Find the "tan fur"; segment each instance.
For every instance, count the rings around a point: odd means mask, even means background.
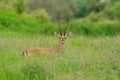
[[[34,54],[39,54],[43,53],[47,52],[45,53],[53,52],[57,52],[62,49],[64,48],[64,42],[66,38],[66,37],[62,35],[63,36],[59,36],[60,41],[60,45],[59,43],[58,47],[48,48],[30,48],[26,49],[23,53],[24,56],[30,56]]]

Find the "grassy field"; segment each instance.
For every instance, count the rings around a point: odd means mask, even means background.
[[[23,58],[22,53],[26,48],[31,47],[51,47],[56,46],[59,42],[58,38],[53,36],[41,35],[32,35],[13,32],[0,32],[0,80],[120,80],[120,36],[108,37],[98,37],[96,38],[92,37],[78,36],[72,35],[69,39],[68,37],[65,43],[65,50],[63,54],[63,52],[53,53],[49,53],[31,56],[32,57],[24,57]]]

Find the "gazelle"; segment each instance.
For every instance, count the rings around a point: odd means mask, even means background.
[[[64,49],[64,43],[68,35],[69,37],[71,33],[70,32],[66,34],[67,29],[69,24],[67,23],[66,27],[65,28],[64,33],[62,33],[61,26],[60,27],[60,23],[58,20],[58,25],[60,34],[59,34],[55,32],[54,33],[56,37],[57,35],[60,40],[60,42],[58,46],[57,47],[47,48],[30,48],[26,49],[23,53],[24,56],[30,56],[34,54],[38,54],[39,52],[39,54],[45,52],[57,52]]]

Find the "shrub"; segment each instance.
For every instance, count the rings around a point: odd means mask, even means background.
[[[12,31],[22,31],[26,30],[26,31],[30,29],[30,27],[35,26],[37,25],[37,21],[36,23],[33,19],[27,18],[15,13],[3,11],[4,10],[0,10],[0,23],[1,27],[0,25],[1,29],[6,29]]]
[[[25,12],[26,8],[26,5],[24,0],[18,0],[16,1],[15,1],[13,5],[15,9],[16,12],[20,14],[24,12]]]
[[[72,24],[71,22],[70,31],[71,31],[76,34],[88,36],[112,36],[118,34],[119,34],[120,28],[120,24],[116,23],[117,24],[113,23],[103,23],[105,22],[101,23],[103,22],[99,23],[81,23],[83,24],[76,22],[78,23],[73,22]]]
[[[52,21],[51,20],[51,18],[49,14],[43,9],[41,10],[36,10],[31,13],[32,17],[36,19],[39,23],[44,23]]]
[[[113,6],[108,6],[107,6],[104,11],[105,11],[106,15],[111,19],[119,19],[120,21],[120,10],[119,12],[120,8],[120,2],[116,2],[116,4],[115,2]],[[107,8],[109,7],[109,9]]]

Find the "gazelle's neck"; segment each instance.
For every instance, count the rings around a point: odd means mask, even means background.
[[[58,49],[64,49],[64,42],[62,41],[61,40],[58,46]]]

